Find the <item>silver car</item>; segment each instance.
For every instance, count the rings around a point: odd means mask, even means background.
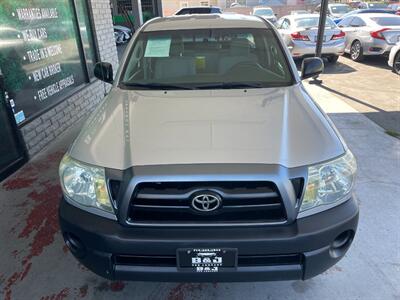
[[[277,27],[286,45],[291,53],[293,58],[301,58],[305,56],[311,56],[315,54],[315,52],[318,32],[319,14],[302,14],[300,15],[289,15],[282,18],[277,22]],[[322,55],[327,58],[329,62],[336,62],[339,56],[344,53],[345,39],[345,35],[330,18],[327,18],[325,31],[323,39]]]
[[[351,11],[352,9],[348,4],[338,3],[329,3],[327,9],[327,15],[333,18],[339,18],[343,16],[345,14]],[[319,5],[315,8],[315,12],[317,13],[320,13],[321,7],[321,5]]]
[[[400,41],[396,46],[392,47],[391,51],[389,55],[388,65],[391,67],[392,67],[393,72],[398,73],[396,74],[400,75]]]
[[[261,17],[269,21],[274,24],[277,22],[277,18],[276,15],[272,9],[273,8],[267,7],[257,7],[255,8],[254,8],[252,13],[253,15]]]
[[[400,16],[378,13],[373,13],[369,14],[362,14],[353,16],[349,16],[343,19],[338,25],[346,34],[346,41],[345,52],[350,54],[352,60],[357,61],[362,61],[365,56],[376,55],[387,55],[395,44],[400,41]]]

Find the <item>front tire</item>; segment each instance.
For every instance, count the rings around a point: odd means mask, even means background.
[[[399,50],[395,56],[393,63],[393,67],[392,68],[394,73],[398,74],[399,76],[400,74],[400,52]]]
[[[353,61],[359,62],[363,60],[364,59],[363,50],[362,46],[361,45],[360,41],[356,41],[351,45],[350,52],[350,56]]]
[[[329,63],[336,63],[339,57],[338,55],[330,55],[332,56],[328,56],[327,59]]]

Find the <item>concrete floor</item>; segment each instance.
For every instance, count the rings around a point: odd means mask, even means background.
[[[337,64],[327,64],[323,75],[320,77],[323,81],[321,87],[331,92],[386,130],[397,132],[400,138],[400,76],[392,72],[387,64],[387,58],[383,57],[368,57],[361,63],[353,62],[347,55],[339,58]]]
[[[41,299],[45,300],[66,299],[217,299],[352,299],[372,300],[400,299],[400,196],[400,141],[385,134],[381,128],[331,93],[320,87],[306,85],[310,92],[322,107],[331,117],[357,158],[359,167],[358,179],[355,188],[360,204],[360,223],[353,245],[343,260],[322,275],[307,281],[251,283],[186,284],[149,282],[111,282],[97,276],[87,270],[75,260],[64,245],[59,231],[57,219],[57,206],[61,193],[58,181],[57,168],[60,159],[78,130],[80,125],[66,133],[18,172],[0,184],[0,298],[8,300],[13,299]]]

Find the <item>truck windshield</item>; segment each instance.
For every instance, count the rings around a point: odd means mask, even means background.
[[[206,30],[184,30],[145,32],[140,33],[133,46],[125,63],[120,82],[120,88],[145,89],[207,89],[230,88],[259,88],[264,87],[287,86],[292,84],[293,78],[284,54],[275,35],[270,29],[208,29]]]

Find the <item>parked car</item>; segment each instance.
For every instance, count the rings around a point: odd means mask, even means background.
[[[295,11],[291,11],[290,14],[293,15],[306,14],[310,14],[310,12],[306,10],[293,10]]]
[[[360,4],[363,2],[361,1],[351,1],[347,4],[353,9],[358,9]]]
[[[334,3],[329,3],[328,5],[327,12],[328,16],[332,17],[333,18],[339,18],[345,14],[351,11],[352,9],[348,4]],[[321,8],[321,4],[320,4],[315,8],[314,12],[319,13],[320,13]]]
[[[271,7],[254,7],[252,13],[253,15],[261,17],[266,20],[269,21],[273,24],[275,24],[277,20],[276,14],[274,12]]]
[[[277,24],[277,28],[290,52],[293,58],[301,58],[315,54],[318,30],[319,16],[318,14],[289,15],[280,19]],[[328,59],[328,61],[333,63],[337,61],[339,56],[344,53],[345,39],[345,33],[339,29],[332,19],[328,17],[326,23],[323,46],[322,49],[322,55]]]
[[[397,15],[400,15],[400,2],[396,2],[398,3],[391,3],[388,5],[388,9],[390,9],[396,12]]]
[[[350,12],[344,15],[340,18],[335,18],[334,21],[337,24],[341,22],[344,18],[352,15],[368,13],[382,13],[395,14],[395,11],[388,9],[359,9],[351,11]]]
[[[388,7],[388,3],[382,2],[360,2],[357,8],[360,9],[387,9]]]
[[[127,43],[131,38],[133,34],[132,30],[129,28],[124,26],[118,25],[114,25],[114,34],[115,40],[117,45]]]
[[[101,276],[111,279],[145,281],[231,281],[306,280],[323,272],[344,257],[354,238],[358,221],[358,204],[352,193],[356,172],[355,159],[332,123],[316,104],[301,83],[301,79],[315,77],[323,71],[323,60],[314,57],[304,60],[301,78],[275,27],[255,16],[221,15],[194,15],[191,19],[181,16],[154,19],[139,29],[134,42],[129,45],[119,71],[114,79],[111,63],[101,62],[95,65],[95,75],[114,86],[87,122],[59,165],[63,198],[60,203],[59,218],[63,237],[72,254],[86,267]]]
[[[378,13],[376,14],[359,14],[355,16],[349,16],[343,19],[338,25],[346,34],[346,43],[345,52],[350,54],[351,59],[355,61],[362,61],[365,56],[376,55],[387,55],[391,49],[400,39],[400,16]]]
[[[179,15],[196,14],[217,14],[222,13],[222,12],[221,8],[213,6],[201,6],[197,7],[188,7],[182,8],[175,13],[175,15]]]
[[[398,73],[396,74],[400,75],[400,42],[395,46],[393,46],[390,52],[388,61],[388,65],[392,67],[393,72]]]

